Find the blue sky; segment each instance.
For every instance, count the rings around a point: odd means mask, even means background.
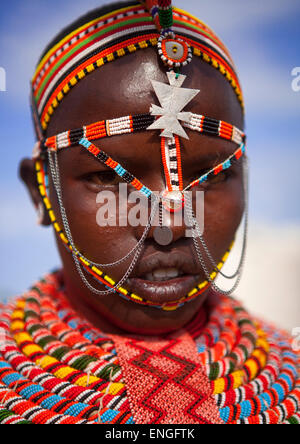
[[[300,2],[296,0],[274,0],[243,2],[239,0],[211,0],[207,2],[196,0],[183,1],[179,0],[174,4],[188,10],[209,24],[224,41],[230,49],[239,73],[246,101],[246,127],[251,168],[250,183],[250,213],[252,223],[265,223],[284,227],[291,223],[300,225],[300,214],[299,195],[300,191],[299,164],[300,92],[294,92],[291,87],[293,67],[300,66],[299,38]],[[100,0],[66,0],[62,2],[57,0],[12,0],[1,4],[0,25],[0,67],[5,67],[7,78],[7,92],[0,92],[1,131],[0,194],[1,209],[0,222],[0,237],[2,252],[0,261],[1,271],[0,293],[21,291],[32,281],[59,263],[52,237],[51,230],[35,226],[36,217],[24,188],[17,177],[18,162],[22,157],[30,155],[34,141],[29,106],[29,81],[40,53],[56,32],[83,13],[104,3]]]

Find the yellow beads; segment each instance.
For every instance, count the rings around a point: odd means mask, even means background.
[[[140,301],[144,300],[142,298],[133,293],[131,293],[131,297],[135,300]]]

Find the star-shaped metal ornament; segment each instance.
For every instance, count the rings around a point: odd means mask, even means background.
[[[163,130],[160,135],[163,137],[167,137],[171,138],[174,134],[188,139],[189,138],[179,121],[189,122],[191,117],[192,112],[182,112],[182,109],[201,91],[196,89],[180,88],[186,77],[185,75],[177,74],[173,71],[167,72],[167,74],[170,85],[165,84],[157,81],[151,81],[161,106],[151,104],[150,111],[151,115],[162,116],[147,128],[148,130],[157,129]]]

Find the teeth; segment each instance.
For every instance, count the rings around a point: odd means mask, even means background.
[[[172,279],[177,277],[181,275],[181,272],[176,268],[159,268],[161,269],[157,269],[150,273],[147,273],[145,277],[146,277],[147,280],[152,281],[162,281]]]

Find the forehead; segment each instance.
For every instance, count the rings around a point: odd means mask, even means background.
[[[158,103],[150,80],[155,80],[167,83],[166,68],[160,61],[154,48],[148,48],[109,63],[91,73],[74,87],[64,99],[55,112],[50,122],[47,132],[48,137],[66,130],[80,127],[101,120],[148,112],[152,103]],[[200,92],[186,108],[189,111],[229,122],[243,129],[243,118],[241,109],[235,94],[230,84],[217,70],[195,56],[191,63],[182,70],[182,74],[188,75],[182,87],[200,89]]]

